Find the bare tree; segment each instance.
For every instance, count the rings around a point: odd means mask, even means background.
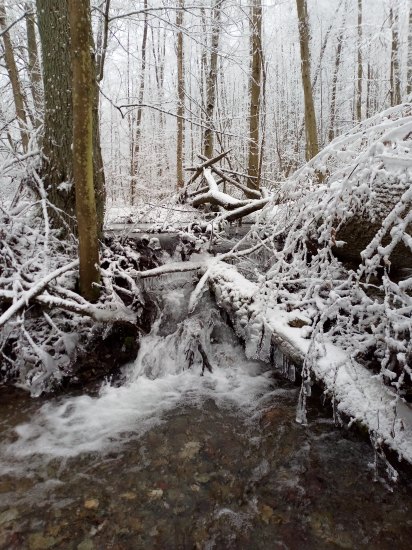
[[[41,170],[49,200],[55,206],[51,213],[55,226],[59,226],[65,232],[69,229],[77,233],[77,226],[75,206],[75,190],[73,184],[73,174],[72,131],[73,121],[71,55],[71,40],[67,0],[37,0],[37,10],[43,65],[44,107],[44,134],[42,142],[43,161]],[[94,182],[97,206],[99,231],[102,231],[105,196],[105,181],[101,153],[98,120],[98,91],[95,79],[93,79],[94,93],[93,113],[94,119],[93,132],[93,144]],[[89,55],[93,48],[93,39],[89,35]]]
[[[185,132],[184,116],[185,110],[185,92],[184,69],[184,57],[183,34],[182,30],[183,26],[184,0],[179,0],[179,6],[182,8],[176,12],[176,26],[178,30],[177,37],[177,46],[176,50],[177,54],[177,94],[178,98],[177,111],[177,138],[176,159],[177,173],[176,171],[177,181],[177,188],[182,188],[184,185],[184,172],[183,172]]]
[[[412,93],[412,5],[409,6],[408,30],[408,38],[407,61],[407,79],[406,94],[408,95]]]
[[[390,90],[391,106],[397,105],[401,102],[400,79],[399,54],[399,13],[397,7],[390,6],[389,17],[392,35],[391,48],[390,73]]]
[[[262,7],[261,0],[253,0],[251,8],[250,22],[251,32],[250,44],[251,56],[251,69],[249,85],[250,102],[249,123],[249,141],[248,168],[248,174],[250,178],[247,185],[258,190],[260,186],[259,176],[260,172],[259,168],[260,164],[259,159],[260,155],[259,146],[260,112],[262,77]]]
[[[34,6],[28,2],[25,4],[26,18],[27,48],[28,52],[28,69],[30,80],[30,87],[33,100],[34,110],[34,118],[36,127],[39,127],[41,120],[41,114],[43,110],[42,82],[39,56],[36,35],[36,23],[35,19]]]
[[[68,0],[71,41],[72,69],[73,131],[73,174],[76,196],[76,210],[79,238],[79,257],[80,291],[84,298],[91,300],[97,299],[99,292],[98,286],[99,280],[99,254],[98,227],[95,196],[93,177],[94,172],[93,159],[93,113],[95,93],[95,79],[96,71],[90,55],[91,29],[89,1]]]
[[[363,38],[362,25],[363,8],[362,4],[362,0],[358,0],[357,23],[357,34],[358,38],[357,51],[357,70],[356,93],[356,119],[359,123],[362,119],[362,83],[363,77],[362,54],[362,42]]]
[[[337,91],[337,87],[339,70],[341,62],[342,50],[343,38],[345,27],[345,23],[346,19],[344,14],[344,19],[337,39],[337,43],[333,76],[332,78],[331,95],[330,117],[329,124],[328,138],[329,142],[333,140],[335,136],[336,112]],[[345,11],[346,14],[346,8]]]
[[[206,81],[206,123],[207,127],[204,132],[203,153],[206,157],[211,158],[213,157],[214,142],[213,137],[213,122],[216,99],[216,92],[217,78],[218,54],[220,34],[220,22],[222,5],[224,0],[215,0],[213,15],[211,46],[211,50],[208,75]]]
[[[20,128],[23,151],[27,152],[29,140],[27,130],[27,120],[26,111],[24,105],[24,98],[17,67],[13,51],[13,47],[7,23],[6,15],[6,11],[3,0],[0,0],[0,29],[2,32],[2,37],[4,48],[5,63],[12,89],[17,118]]]
[[[316,116],[315,112],[310,71],[310,46],[309,48],[310,33],[307,6],[306,0],[296,0],[298,16],[300,45],[301,57],[301,68],[305,108],[305,121],[306,143],[306,159],[309,160],[315,156],[319,151],[317,132]]]
[[[148,12],[145,10],[141,52],[141,66],[140,81],[138,97],[138,104],[136,114],[136,126],[133,144],[132,146],[131,181],[131,205],[135,204],[137,195],[137,176],[140,150],[141,128],[143,109],[143,103],[145,87],[146,69],[147,38],[148,32]],[[148,2],[144,0],[144,9],[147,10]]]

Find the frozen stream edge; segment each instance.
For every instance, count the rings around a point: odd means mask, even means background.
[[[318,381],[325,385],[327,394],[334,398],[339,412],[351,418],[351,422],[358,422],[367,428],[376,447],[387,446],[398,454],[398,457],[412,464],[412,411],[409,405],[387,387],[383,386],[378,377],[359,364],[355,362],[341,349],[330,343],[326,343],[324,356],[319,358],[312,367],[312,371]],[[244,277],[233,267],[221,262],[208,266],[209,283],[219,307],[226,311],[232,320],[236,332],[245,342],[245,352],[247,357],[268,360],[270,353],[270,338],[274,339],[279,355],[288,357],[297,368],[301,368],[309,346],[309,339],[305,338],[301,328],[290,327],[289,322],[297,316],[272,307],[263,308],[254,298],[258,290],[258,286]],[[262,333],[266,344],[269,337],[269,345],[261,345]],[[277,366],[282,369],[285,367],[277,362]]]

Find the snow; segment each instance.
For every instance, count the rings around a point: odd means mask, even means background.
[[[382,384],[378,377],[350,357],[344,350],[325,339],[317,349],[318,358],[311,364],[311,371],[317,380],[325,386],[325,393],[337,402],[338,411],[363,425],[373,434],[378,442],[383,443],[398,453],[399,457],[412,463],[412,409],[395,392]],[[246,279],[231,266],[220,263],[208,269],[209,278],[218,303],[222,308],[229,312],[235,322],[236,331],[246,342],[246,353],[251,358],[261,357],[267,358],[267,351],[259,349],[259,339],[263,325],[266,333],[274,333],[281,340],[280,347],[294,358],[297,366],[303,369],[311,343],[305,332],[305,327],[295,328],[290,326],[291,316],[281,308],[272,307],[266,308],[259,302],[259,285]],[[278,363],[277,368],[284,367]]]
[[[139,354],[136,360],[124,368],[126,380],[122,386],[104,385],[98,397],[83,395],[45,404],[31,421],[17,428],[17,440],[2,451],[2,456],[9,456],[9,462],[0,464],[3,472],[18,466],[20,460],[28,469],[27,458],[35,454],[43,456],[46,461],[55,457],[71,457],[84,452],[107,451],[128,439],[138,437],[161,423],[167,411],[184,404],[201,404],[204,400],[211,399],[224,408],[234,409],[247,418],[252,416],[267,396],[273,394],[273,389],[270,369],[260,362],[245,359],[242,348],[220,317],[216,308],[209,299],[203,300],[192,316],[187,313],[187,292],[181,288],[176,290],[164,292],[161,317],[157,320],[150,334],[142,338]],[[202,360],[197,347],[200,337],[212,363],[212,373],[205,369],[202,374]],[[219,335],[218,341],[211,343],[212,331]]]

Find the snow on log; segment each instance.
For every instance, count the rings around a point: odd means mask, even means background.
[[[311,371],[317,380],[323,384],[326,392],[337,404],[337,411],[366,427],[378,445],[385,445],[397,453],[400,458],[412,464],[412,409],[391,388],[384,386],[378,377],[350,357],[344,350],[330,342],[327,341],[315,351],[318,357],[311,367]],[[307,330],[310,321],[299,311],[289,311],[263,302],[259,294],[259,285],[247,280],[231,266],[220,262],[209,268],[209,284],[219,306],[228,313],[232,320],[237,333],[245,342],[247,356],[251,358],[259,358],[267,361],[272,359],[278,368],[290,374],[294,367],[302,369],[311,345]]]
[[[37,282],[28,290],[21,293],[19,298],[0,316],[0,327],[1,327],[31,300],[45,289],[49,283],[63,274],[78,267],[80,261],[76,260],[69,264],[61,267],[52,272]]]

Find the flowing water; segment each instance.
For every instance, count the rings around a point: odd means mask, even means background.
[[[404,481],[393,486],[385,474],[385,463],[375,455],[371,446],[350,431],[336,427],[315,397],[308,407],[309,427],[303,427],[295,422],[298,387],[277,377],[268,365],[246,359],[239,343],[222,318],[208,295],[190,317],[186,310],[192,283],[188,280],[151,289],[159,300],[160,315],[150,335],[143,338],[137,360],[124,368],[121,382],[105,383],[98,391],[40,402],[19,394],[0,394],[0,429],[2,436],[0,455],[0,548],[41,550],[51,548],[80,550],[101,549],[237,549],[410,548],[412,538],[412,488]],[[212,373],[202,359],[198,343],[209,359]]]

